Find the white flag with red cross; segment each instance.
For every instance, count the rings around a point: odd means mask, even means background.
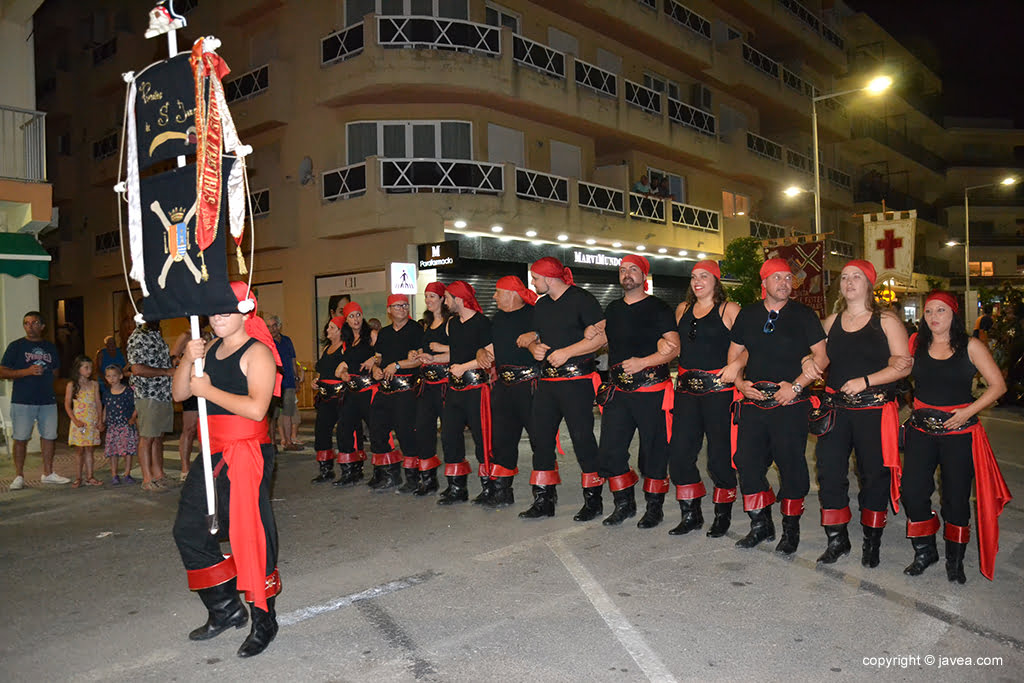
[[[912,276],[914,260],[914,238],[916,226],[916,210],[906,211],[864,214],[864,248],[865,258],[871,262],[875,268],[879,281],[894,277],[909,281]]]

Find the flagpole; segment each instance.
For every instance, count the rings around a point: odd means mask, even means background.
[[[200,439],[203,462],[204,480],[207,502],[207,522],[210,534],[215,536],[219,531],[219,521],[217,513],[216,496],[212,471],[212,456],[210,446],[207,404],[205,398],[199,397],[197,401]],[[167,33],[168,55],[170,59],[178,54],[176,34],[176,29],[172,28]],[[192,340],[201,339],[198,315],[189,316]],[[195,377],[203,377],[203,358],[196,358],[194,362]],[[186,166],[186,158],[183,154],[176,157],[178,169]],[[191,454],[185,454],[186,459]]]

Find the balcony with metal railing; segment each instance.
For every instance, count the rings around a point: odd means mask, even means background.
[[[517,166],[467,160],[427,159],[401,159],[370,157],[365,161],[321,173],[322,214],[317,221],[319,237],[339,237],[421,221],[423,216],[451,214],[453,193],[461,196],[458,202],[460,217],[475,223],[503,223],[508,234],[515,234],[517,224],[547,234],[548,239],[563,231],[577,239],[600,236],[610,244],[612,240],[646,242],[659,247],[700,250],[710,253],[722,254],[721,212],[706,208]]]
[[[426,22],[405,22],[410,17],[370,16],[363,22],[322,38],[320,104],[343,107],[356,92],[362,102],[372,102],[376,93],[383,101],[392,102],[397,87],[417,101],[460,101],[500,110],[521,111],[523,102],[529,102],[533,113],[553,125],[564,126],[567,116],[604,129],[609,134],[639,137],[700,160],[711,161],[718,157],[717,128],[715,115],[650,89],[589,62],[512,32],[472,22],[431,18]]]
[[[292,118],[294,105],[292,96],[293,86],[290,79],[284,75],[288,73],[289,65],[285,62],[276,59],[262,65],[224,81],[225,97],[231,109],[233,118],[243,140],[253,135],[285,125]],[[271,96],[265,97],[268,92]]]
[[[750,169],[762,181],[777,185],[781,183],[794,182],[805,189],[813,188],[814,165],[812,158],[777,142],[750,131],[745,131],[745,143],[743,152],[749,159],[751,155],[764,162],[752,165],[734,157],[735,165]],[[848,203],[851,199],[852,179],[850,175],[838,169],[821,164],[819,168],[823,197],[831,196],[837,201]],[[738,153],[739,142],[734,141],[731,146],[733,153]],[[785,169],[792,171],[789,181],[785,176]]]
[[[769,44],[791,44],[820,70],[833,71],[835,66],[846,67],[846,43],[838,29],[832,26],[821,16],[797,0],[716,0],[716,4],[724,11],[749,25],[758,36]]]
[[[898,153],[939,174],[945,173],[946,165],[945,161],[936,154],[927,149],[921,144],[911,140],[901,133],[888,126],[885,121],[865,115],[861,114],[852,117],[851,123],[852,139],[870,139]]]
[[[46,161],[45,112],[36,111],[0,105],[0,178],[37,182],[47,182]]]
[[[839,257],[843,259],[852,259],[856,257],[856,246],[851,242],[829,237],[826,240],[826,252],[831,255]]]

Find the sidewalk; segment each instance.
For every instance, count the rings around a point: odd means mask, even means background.
[[[41,483],[41,477],[43,472],[41,453],[30,451],[27,455],[24,469],[25,489],[42,489],[46,490],[71,489],[71,484],[58,485]],[[55,442],[54,472],[74,480],[77,474],[77,465],[74,452],[65,439]],[[164,466],[167,477],[177,482],[181,469],[181,462],[178,450],[178,434],[171,434],[164,440]],[[303,456],[313,455],[312,444],[315,412],[302,410],[303,420],[299,430],[300,439],[307,444],[304,451],[280,452],[279,455]],[[0,447],[0,493],[8,493],[15,474],[13,459],[13,444],[8,448]],[[109,464],[103,453],[103,446],[94,448],[94,477],[104,483],[103,488],[111,488]],[[137,458],[133,458],[132,476],[141,484],[142,477]],[[193,457],[199,452],[199,441],[197,437],[192,449]],[[113,488],[132,488],[123,486]]]

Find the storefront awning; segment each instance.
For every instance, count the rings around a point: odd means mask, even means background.
[[[49,278],[49,264],[52,258],[42,247],[33,235],[18,233],[0,233],[0,273],[16,277],[31,275],[44,280]]]

